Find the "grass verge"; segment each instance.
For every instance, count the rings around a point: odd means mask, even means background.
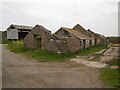
[[[23,54],[31,58],[39,60],[40,58],[40,60],[55,61],[55,60],[62,61],[70,58],[74,58],[75,56],[75,54],[70,52],[61,54],[58,54],[52,51],[37,49],[30,49],[26,48],[23,46],[23,42],[21,41],[14,41],[13,43],[9,43],[6,47],[11,51],[17,53]]]
[[[100,71],[101,75],[101,78],[104,82],[105,80],[106,85],[108,85],[108,87],[113,88],[120,88],[120,83],[119,78],[120,80],[119,76],[118,69],[102,68]]]
[[[13,52],[18,53],[24,54],[34,59],[36,59],[40,60],[38,59],[42,60],[53,61],[57,60],[58,61],[69,60],[67,59],[73,58],[77,55],[86,55],[90,54],[94,52],[96,52],[103,49],[108,48],[105,46],[97,46],[91,47],[87,49],[85,49],[75,52],[76,53],[70,52],[66,53],[58,54],[52,51],[43,50],[39,49],[29,49],[25,48],[23,44],[25,44],[21,41],[15,41],[13,42],[8,44],[7,47],[7,48]]]
[[[8,44],[12,42],[13,41],[0,41],[0,44]]]
[[[110,65],[120,65],[120,59],[115,59],[117,60],[113,60],[107,63]]]
[[[89,60],[91,61],[95,61],[102,56],[104,55],[102,53],[98,53],[100,54],[96,54],[92,59]]]
[[[74,53],[78,55],[84,56],[88,55],[94,52],[101,51],[99,50],[107,49],[107,46],[100,45],[96,45],[98,46],[95,46],[85,49],[80,50]]]

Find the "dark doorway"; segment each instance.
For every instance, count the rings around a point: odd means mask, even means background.
[[[92,40],[90,40],[90,46],[92,46]]]
[[[82,42],[80,40],[80,50],[82,47]]]
[[[42,36],[40,35],[34,35],[35,41],[35,47],[37,48],[41,48],[42,44],[41,46]]]
[[[18,35],[19,33],[18,37],[19,35],[19,40],[23,40],[28,33],[29,32],[19,32]]]
[[[18,38],[19,40],[23,40],[28,33],[29,35],[30,30],[23,29],[19,29],[18,32]]]
[[[83,40],[83,47],[85,50],[86,46],[86,40]]]
[[[97,40],[95,38],[95,45],[97,45]]]

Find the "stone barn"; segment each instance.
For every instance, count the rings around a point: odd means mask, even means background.
[[[100,45],[98,44],[106,45],[107,44],[107,40],[105,36],[94,32],[89,29],[88,28],[88,32],[92,34],[90,35],[94,37],[94,45]]]
[[[78,50],[88,48],[89,46],[89,41],[91,40],[90,37],[89,37],[83,33],[82,33],[78,30],[67,28],[61,27],[63,28],[61,28],[56,32],[54,33],[57,35],[63,37],[68,38],[69,42],[68,40],[68,48],[71,49],[69,50],[73,52],[74,50],[74,52]]]
[[[100,42],[100,40],[98,39],[100,39],[98,35],[89,29],[87,30],[90,35],[91,35],[92,41],[92,46],[98,45]]]
[[[30,26],[18,25],[11,24],[7,29],[7,39],[10,40],[23,40],[26,35],[34,28]]]
[[[82,33],[88,37],[89,38],[90,38],[88,42],[89,46],[89,47],[94,46],[95,39],[94,35],[93,35],[83,28],[81,25],[78,24],[72,28]]]
[[[108,41],[107,43],[107,38],[103,35],[99,34],[100,38],[100,44],[103,45],[107,45]]]
[[[56,51],[54,52],[60,53],[67,52],[67,48],[66,50],[67,47],[66,44],[65,40],[66,42],[66,39],[50,33],[52,32],[40,25],[36,25],[33,29],[24,39],[24,46],[27,48],[36,49],[36,48],[44,50]]]
[[[43,50],[47,50],[54,51],[58,53],[71,52],[75,52],[81,49],[89,47],[89,44],[87,44],[87,40],[89,41],[90,38],[83,34],[73,29],[65,28],[63,28],[63,27],[59,29],[56,33],[52,34],[51,33],[49,30],[40,25],[36,25],[33,29],[24,39],[24,46],[27,48],[31,48],[33,49],[38,48]]]
[[[40,25],[36,25],[32,30],[24,39],[24,45],[26,48],[37,49],[47,50],[54,51],[58,53],[71,52],[75,52],[82,49],[85,49],[91,46],[99,44],[101,39],[99,35],[95,33],[93,34],[92,32],[92,34],[88,31],[85,30],[85,29],[78,25],[73,28],[74,29],[62,27],[57,31],[53,34],[49,30],[44,27]]]

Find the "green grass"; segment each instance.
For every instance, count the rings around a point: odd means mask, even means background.
[[[96,55],[91,59],[89,60],[91,61],[95,61],[103,55],[102,53]]]
[[[0,41],[0,44],[7,44],[11,43],[11,41]]]
[[[17,53],[25,54],[26,55],[31,58],[36,59],[44,60],[53,61],[57,60],[60,61],[71,58],[75,57],[75,54],[70,52],[61,54],[58,54],[52,51],[43,50],[39,49],[30,49],[26,48],[23,46],[23,42],[21,41],[15,41],[17,42],[9,43],[7,46],[7,48],[11,51]]]
[[[107,46],[100,45],[96,45],[98,46],[94,46],[86,49],[79,50],[81,51],[74,52],[78,55],[79,55],[83,56],[88,55],[94,52],[101,51],[99,50],[107,49]]]
[[[118,69],[102,68],[100,71],[101,75],[101,78],[104,82],[105,80],[106,85],[108,85],[108,87],[120,88],[120,81],[118,80],[120,80],[119,76],[120,76],[118,72]]]
[[[58,60],[56,61],[61,61],[70,59],[76,57],[76,55],[87,55],[92,53],[106,48],[106,46],[96,46],[83,50],[78,51],[74,53],[72,52],[65,53],[59,54],[56,53],[52,51],[43,50],[39,49],[31,49],[25,48],[22,41],[14,41],[13,43],[9,43],[7,46],[7,48],[13,52],[18,53],[24,54],[31,58],[39,60],[55,61]]]
[[[107,63],[110,65],[120,65],[120,59],[116,59],[118,60],[113,60]]]

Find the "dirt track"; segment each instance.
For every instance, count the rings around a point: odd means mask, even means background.
[[[25,58],[27,57],[8,51],[10,50],[5,49],[5,46],[3,46],[3,84],[3,88],[92,88],[102,88],[106,87],[103,82],[99,79],[99,69],[91,68],[93,67],[88,67],[83,65],[79,65],[75,63],[69,61],[61,62],[40,62],[30,59]]]

